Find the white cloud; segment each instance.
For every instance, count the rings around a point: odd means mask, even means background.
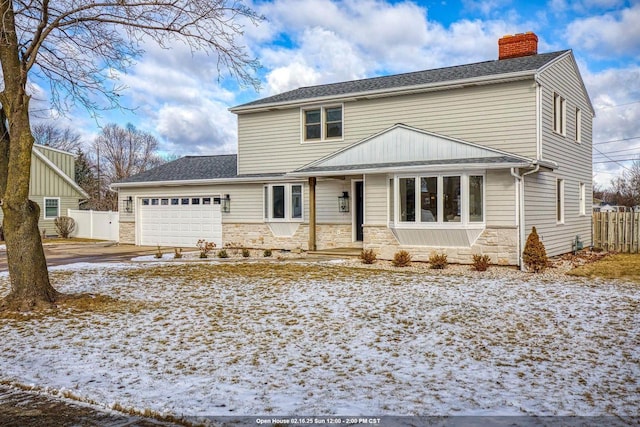
[[[216,154],[236,152],[236,136],[235,116],[227,110],[226,105],[210,101],[203,101],[201,105],[192,105],[187,108],[175,104],[163,106],[158,112],[154,127],[164,140],[163,149],[167,152],[180,155],[193,154]]]
[[[640,151],[640,134],[640,65],[622,69],[610,69],[597,73],[584,72],[582,73],[596,112],[593,129],[594,155],[595,161],[610,160],[599,154],[597,150],[609,155],[610,158],[616,159],[637,157]],[[624,169],[619,163],[594,163],[594,178],[597,183],[605,187],[609,185],[612,178],[621,174]],[[615,151],[634,149],[636,151],[625,151],[620,154]],[[607,141],[617,141],[604,144],[596,144]],[[622,163],[628,167],[629,163]]]
[[[639,3],[632,7],[598,16],[594,16],[576,20],[567,26],[567,37],[571,46],[589,51],[593,55],[603,58],[618,56],[632,57],[637,58],[640,54],[640,7]]]
[[[427,9],[410,2],[390,3],[372,0],[345,0],[341,1],[313,0],[302,2],[290,0],[281,0],[260,5],[262,11],[270,20],[264,24],[270,28],[259,33],[261,37],[270,33],[275,46],[269,45],[265,39],[260,39],[264,47],[254,46],[263,64],[268,71],[266,75],[267,89],[263,96],[303,86],[348,80],[383,74],[398,73],[460,64],[497,58],[497,39],[505,34],[521,32],[522,26],[517,24],[518,17],[510,15],[506,21],[460,20],[446,28],[439,23],[428,20]]]

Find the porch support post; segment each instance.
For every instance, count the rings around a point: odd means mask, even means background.
[[[308,246],[310,251],[316,251],[316,177],[309,177],[309,239]]]

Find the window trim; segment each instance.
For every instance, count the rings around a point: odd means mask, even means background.
[[[564,179],[558,178],[556,180],[556,224],[564,224],[565,220],[565,183]]]
[[[584,182],[579,182],[578,190],[579,194],[578,193],[579,205],[579,216],[586,216],[586,186]]]
[[[566,136],[566,99],[556,92],[553,92],[553,118],[553,125],[552,127],[554,132],[562,136]]]
[[[61,201],[60,197],[44,197],[43,200],[43,219],[47,220],[52,219],[54,219],[60,216],[61,206],[60,199]],[[50,200],[55,200],[57,203],[56,210],[57,208],[57,215],[53,216],[48,216],[47,213],[47,201],[49,201]]]
[[[291,182],[289,183],[282,183],[264,184],[262,192],[263,196],[263,221],[269,223],[274,222],[287,223],[291,222],[296,223],[300,223],[304,221],[305,214],[304,199],[304,182]],[[273,218],[273,208],[272,204],[274,187],[284,187],[284,196],[285,200],[284,209],[284,218]],[[292,217],[293,210],[292,201],[293,193],[291,188],[298,185],[300,188],[301,214],[299,218]]]
[[[575,117],[575,142],[578,143],[582,143],[582,116],[581,109],[577,107],[576,106]]]
[[[339,103],[335,104],[317,105],[302,107],[300,109],[300,130],[301,128],[300,138],[302,144],[323,142],[327,141],[334,142],[339,142],[344,140],[345,127],[344,120],[344,103]],[[326,137],[327,127],[327,109],[341,108],[341,135],[338,137]],[[314,110],[320,110],[320,138],[306,139],[306,127],[307,126],[305,112]]]
[[[457,173],[445,172],[427,172],[407,174],[394,174],[392,194],[394,206],[393,221],[390,221],[394,228],[398,228],[413,229],[417,228],[446,229],[477,229],[486,227],[486,171],[473,171]],[[412,222],[404,221],[400,221],[401,216],[400,207],[400,186],[399,181],[403,178],[415,178],[414,185],[416,185],[415,198],[416,211],[421,205],[420,200],[421,194],[420,190],[421,178],[430,178],[433,177],[437,178],[438,187],[437,192],[437,204],[438,222],[423,222],[417,211],[415,214],[416,221]],[[461,220],[458,222],[444,222],[444,177],[460,177],[460,187],[461,201],[460,212]],[[469,219],[470,208],[469,203],[469,176],[481,176],[483,181],[482,192],[483,217],[481,222],[471,222]]]

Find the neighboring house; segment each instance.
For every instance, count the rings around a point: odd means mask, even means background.
[[[66,215],[67,209],[78,209],[80,201],[89,197],[85,191],[75,182],[75,156],[71,153],[38,144],[33,146],[31,160],[31,173],[29,191],[29,199],[37,203],[40,207],[39,229],[49,235],[56,235],[54,221],[56,217]],[[0,209],[0,221],[3,215]]]
[[[489,254],[494,263],[518,265],[526,237],[535,225],[550,256],[571,251],[576,235],[590,246],[592,169],[591,150],[593,109],[571,50],[537,54],[537,36],[531,32],[499,39],[499,60],[390,76],[301,88],[231,108],[238,117],[238,155],[186,157],[112,185],[120,191],[120,240],[124,243],[193,246],[199,237],[248,247],[314,250],[341,247],[376,249],[380,258],[389,258],[400,249],[406,249],[417,259],[425,259],[433,252],[446,252],[451,262],[470,262],[472,254]]]

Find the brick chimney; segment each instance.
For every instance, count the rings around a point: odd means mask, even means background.
[[[527,32],[514,35],[506,35],[499,39],[498,43],[499,49],[499,60],[519,57],[533,55],[537,55],[537,50],[538,38],[536,34],[532,32]]]

